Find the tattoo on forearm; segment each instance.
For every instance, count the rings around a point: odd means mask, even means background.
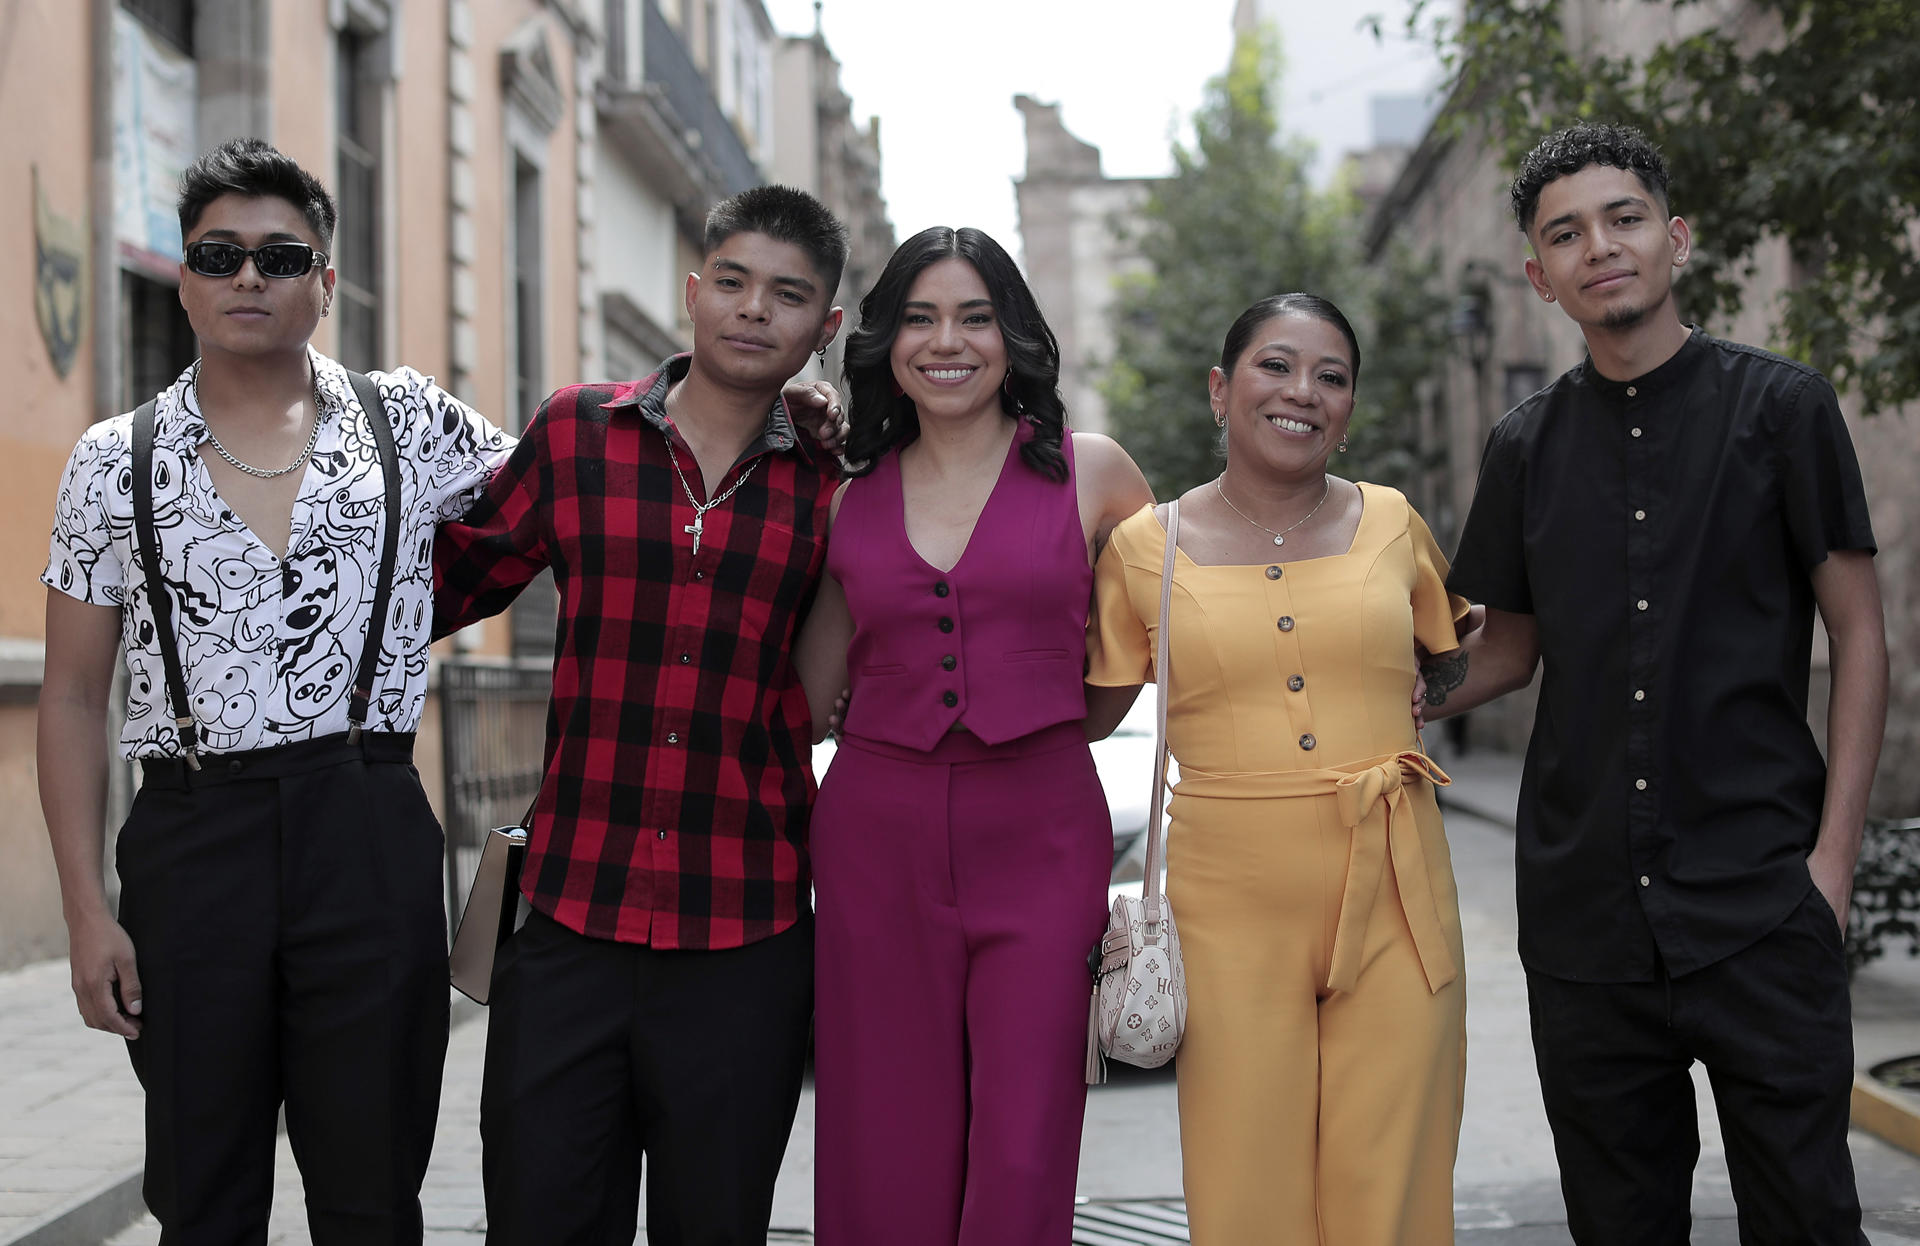
[[[1469,660],[1469,655],[1463,651],[1428,659],[1422,666],[1422,674],[1426,682],[1424,700],[1427,705],[1438,707],[1445,704],[1449,693],[1460,687],[1466,679]]]

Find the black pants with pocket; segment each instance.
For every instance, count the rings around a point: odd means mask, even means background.
[[[628,1246],[635,1238],[643,1156],[647,1181],[647,1240],[660,1246],[765,1246],[774,1186],[799,1103],[812,1010],[813,928],[811,916],[772,938],[726,950],[666,950],[582,936],[535,911],[499,951],[492,985],[481,1119],[489,1246]]]
[[[1865,1242],[1847,1137],[1854,1066],[1849,998],[1839,925],[1818,889],[1812,887],[1801,903],[1777,928],[1746,949],[1694,973],[1647,983],[1580,984],[1528,971],[1533,1041],[1573,1236],[1583,1246],[1684,1246],[1690,1239],[1690,1193],[1699,1144],[1691,1064],[1704,1064],[1719,1114],[1742,1246],[1856,1246]]]
[[[174,763],[150,763],[117,847],[122,922],[132,940],[143,991],[142,1033],[128,1048],[147,1097],[145,1196],[167,1246],[264,1242],[272,1199],[278,1112],[284,1103],[288,1138],[302,1175],[311,1234],[316,1246],[418,1244],[423,1232],[418,1195],[432,1146],[449,1022],[442,834],[410,762],[412,736],[370,734],[354,745],[342,736],[205,759],[198,773]]]

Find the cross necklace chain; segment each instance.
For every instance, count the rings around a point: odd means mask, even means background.
[[[694,523],[683,526],[683,531],[693,537],[692,552],[694,557],[698,557],[704,529],[704,515],[731,497],[752,475],[759,465],[759,459],[755,460],[730,486],[703,504],[697,501],[678,460],[670,432],[666,436],[669,459],[689,504],[694,512]]]

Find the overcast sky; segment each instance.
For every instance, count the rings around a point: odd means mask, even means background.
[[[1011,99],[1021,92],[1060,105],[1068,130],[1100,149],[1109,176],[1154,176],[1170,170],[1169,139],[1201,102],[1206,80],[1224,70],[1230,51],[1233,0],[832,0],[824,0],[823,27],[858,118],[881,117],[883,191],[899,238],[934,224],[982,227],[1017,254],[1019,245],[1012,181],[1025,171],[1024,127]],[[1264,0],[1265,11],[1278,14],[1287,62],[1281,124],[1317,143],[1322,181],[1342,152],[1368,145],[1370,95],[1425,90],[1439,75],[1430,47],[1409,42],[1400,32],[1408,0]],[[785,34],[808,34],[814,23],[812,0],[764,0],[775,27]],[[1362,16],[1382,12],[1389,37],[1383,46],[1357,27]]]

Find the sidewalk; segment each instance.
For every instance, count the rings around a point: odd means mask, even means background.
[[[1902,955],[1897,950],[1859,971],[1852,983],[1855,1052],[1857,1069],[1854,1108],[1854,1126],[1920,1156],[1920,1094],[1889,1088],[1871,1078],[1867,1070],[1888,1059],[1920,1052],[1920,958]],[[1440,760],[1454,783],[1439,793],[1443,809],[1463,811],[1512,831],[1522,766],[1520,757],[1483,751]]]
[[[1469,1059],[1467,1098],[1456,1177],[1456,1216],[1460,1246],[1564,1246],[1569,1241],[1528,1038],[1524,975],[1514,950],[1511,827],[1520,771],[1517,759],[1482,753],[1440,760],[1455,781],[1444,793],[1467,948]],[[155,1246],[159,1231],[139,1200],[141,1096],[120,1041],[80,1027],[62,962],[50,962],[0,976],[0,1153],[0,1246]],[[1087,1200],[1076,1243],[1185,1241],[1174,1083],[1170,1073],[1123,1070],[1089,1096],[1079,1191]],[[468,1005],[451,1037],[437,1143],[423,1192],[429,1246],[479,1246],[484,1236],[484,1207],[479,1178],[478,1095],[486,1032],[485,1013]],[[1889,958],[1865,969],[1854,984],[1857,1050],[1862,1066],[1920,1049],[1920,959]],[[1877,1246],[1920,1246],[1920,1159],[1856,1130],[1852,1144],[1869,1234]],[[1708,1246],[1737,1241],[1724,1160],[1707,1083],[1699,1077],[1703,1153],[1695,1181],[1696,1242]],[[809,1086],[776,1192],[773,1243],[810,1241],[813,1128]],[[298,1178],[282,1138],[270,1244],[304,1246],[308,1242]],[[1895,1118],[1920,1131],[1920,1096],[1888,1090]],[[1857,1094],[1855,1124],[1892,1136],[1868,1117]]]

